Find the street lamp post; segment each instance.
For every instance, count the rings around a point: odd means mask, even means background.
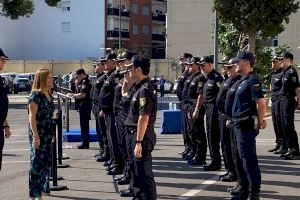
[[[217,69],[218,65],[218,18],[217,11],[215,11],[215,20],[214,35],[214,68]]]
[[[119,0],[119,49],[121,49],[121,7],[122,3],[121,5],[122,1],[123,0]]]

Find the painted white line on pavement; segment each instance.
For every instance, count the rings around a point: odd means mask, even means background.
[[[1,163],[5,164],[16,163],[29,163],[29,161],[5,161]]]
[[[4,149],[3,152],[8,152],[21,151],[29,151],[29,149],[10,149],[8,150]]]
[[[191,197],[192,197],[200,192],[209,186],[214,184],[218,179],[220,174],[223,174],[223,172],[220,172],[220,173],[214,176],[209,180],[207,180],[201,183],[198,187],[191,190],[185,193],[178,198],[182,200],[187,200]]]

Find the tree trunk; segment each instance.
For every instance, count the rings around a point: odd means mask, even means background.
[[[252,31],[251,29],[248,34],[249,36],[248,46],[248,50],[253,53],[255,53],[256,43],[256,31],[254,30]]]

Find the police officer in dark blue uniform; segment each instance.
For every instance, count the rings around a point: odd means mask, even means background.
[[[300,87],[298,75],[296,71],[292,68],[293,56],[289,51],[281,55],[283,66],[283,72],[282,87],[280,91],[280,114],[282,127],[284,134],[284,139],[287,141],[288,151],[287,153],[282,155],[285,159],[293,159],[299,155],[299,146],[297,133],[295,129],[294,122],[294,117],[295,107],[300,110]],[[295,97],[297,97],[297,102],[295,101]]]
[[[126,189],[120,190],[120,196],[123,197],[133,197],[133,190],[134,186],[138,187],[136,182],[134,181],[135,177],[134,175],[136,171],[135,168],[134,152],[132,142],[135,136],[135,135],[131,134],[131,133],[126,126],[126,144],[128,159],[129,168],[130,176],[131,177],[129,187]],[[123,108],[122,111],[122,118],[126,120],[129,114],[131,102],[136,90],[135,88],[135,84],[129,74],[130,73],[125,73],[125,77],[123,82],[122,91],[122,103],[121,103]],[[125,64],[127,65],[126,66],[132,67],[130,65],[131,61]],[[128,68],[127,71],[129,71]]]
[[[0,77],[0,121],[0,169],[1,171],[2,163],[2,155],[4,144],[4,135],[5,137],[5,138],[9,138],[11,134],[10,129],[10,128],[6,119],[8,111],[8,99],[7,95],[8,93],[8,88],[3,82],[1,76]],[[2,71],[6,62],[6,60],[9,60],[9,57],[6,56],[1,48],[0,49],[0,71]]]
[[[97,73],[97,78],[95,82],[91,91],[92,110],[96,121],[96,127],[98,139],[99,144],[100,148],[98,155],[96,155],[96,161],[99,162],[107,161],[109,158],[109,154],[106,129],[104,118],[99,116],[100,112],[100,101],[99,94],[104,83],[107,78],[107,76],[105,72],[105,66],[103,61],[97,61],[95,68],[95,72]]]
[[[205,56],[201,59],[200,63],[202,67],[203,72],[207,75],[207,80],[204,85],[203,90],[203,100],[205,108],[206,118],[207,137],[208,141],[211,158],[212,160],[210,165],[203,166],[205,171],[210,171],[221,170],[220,142],[220,134],[218,118],[218,111],[216,105],[216,101],[217,95],[219,91],[220,86],[223,80],[223,76],[214,69],[213,68],[213,56]]]
[[[245,199],[250,200],[258,200],[260,191],[261,181],[261,176],[256,153],[256,143],[255,139],[260,129],[264,129],[266,126],[266,122],[264,119],[266,108],[266,102],[262,90],[262,84],[258,76],[253,71],[253,67],[255,63],[255,59],[253,53],[246,51],[241,51],[234,60],[238,66],[237,69],[241,74],[242,78],[235,95],[232,110],[232,119],[236,136],[239,155],[243,163],[243,168],[247,178],[243,180],[239,193],[231,198],[233,200],[241,200]]]
[[[154,93],[154,88],[148,75],[150,71],[150,60],[140,56],[135,56],[132,60],[129,71],[130,76],[135,83],[135,92],[131,102],[129,115],[124,124],[128,127],[130,134],[134,135],[132,142],[134,164],[136,169],[134,183],[134,199],[153,200],[157,199],[156,185],[152,168],[152,157],[151,153],[153,150],[156,143],[156,135],[154,131],[154,125],[156,120],[157,106],[157,102]]]
[[[278,56],[274,56],[272,59],[272,68],[273,72],[272,73],[270,89],[271,95],[270,99],[271,103],[272,118],[274,130],[276,138],[275,143],[276,143],[274,148],[270,149],[269,152],[273,152],[276,154],[283,154],[287,153],[287,145],[285,141],[283,139],[283,133],[282,126],[280,118],[280,91],[282,87],[282,75],[283,77],[282,63]]]
[[[221,146],[224,163],[227,173],[220,177],[220,180],[226,182],[232,182],[237,180],[237,176],[232,157],[231,144],[231,137],[230,132],[226,125],[227,119],[227,117],[225,113],[225,102],[227,93],[231,87],[236,81],[240,79],[240,76],[235,72],[233,68],[234,64],[230,63],[230,65],[227,60],[227,59],[220,62],[223,66],[224,72],[228,73],[226,75],[227,79],[225,79],[221,85],[216,101],[216,105],[219,113],[219,124],[221,140]]]
[[[183,135],[185,150],[179,153],[183,155],[181,156],[184,158],[188,155],[189,151],[190,144],[187,140],[186,121],[186,115],[185,104],[182,97],[182,93],[184,88],[184,84],[187,78],[190,74],[188,70],[187,63],[187,59],[194,57],[189,53],[183,53],[179,58],[178,56],[179,62],[180,60],[179,64],[182,68],[182,73],[177,79],[178,84],[177,87],[176,92],[179,102],[180,100],[181,118],[181,131]]]
[[[118,144],[118,138],[116,130],[115,117],[113,110],[114,97],[115,93],[115,88],[118,84],[120,79],[120,75],[116,68],[116,61],[117,55],[112,53],[107,55],[105,67],[108,72],[108,78],[104,83],[101,89],[100,94],[100,108],[101,106],[100,116],[104,116],[107,129],[109,149],[110,149],[111,162],[107,169],[108,170],[107,174],[110,175],[122,174],[124,166],[124,162],[120,147]]]
[[[117,179],[114,179],[118,182],[116,183],[120,185],[128,184],[130,181],[131,176],[129,171],[129,162],[126,143],[126,128],[124,123],[127,117],[127,114],[124,115],[122,100],[123,99],[122,94],[122,88],[124,80],[124,75],[129,71],[125,68],[125,64],[129,64],[130,63],[133,56],[138,54],[131,52],[126,51],[117,56],[119,71],[119,76],[120,80],[118,84],[115,88],[115,93],[113,106],[114,108],[114,113],[115,117],[116,127],[120,149],[123,156],[123,158],[125,162],[125,167],[123,172],[123,176]]]
[[[228,188],[228,190],[232,195],[234,194],[238,194],[241,188],[241,186],[243,182],[247,182],[247,178],[244,172],[243,165],[242,161],[241,161],[237,147],[236,136],[232,122],[232,108],[235,96],[236,91],[241,80],[241,78],[240,74],[236,71],[237,67],[236,64],[234,64],[232,59],[230,59],[227,65],[228,75],[229,73],[231,77],[235,77],[233,82],[234,82],[228,91],[226,95],[224,108],[226,117],[227,118],[226,125],[226,126],[229,130],[230,137],[232,158],[235,170],[237,177],[237,182],[236,186],[232,188]],[[219,178],[227,178],[225,177],[230,174],[229,173],[224,175],[226,176],[222,176]]]
[[[80,123],[81,131],[82,143],[76,147],[79,149],[88,149],[89,147],[90,138],[89,129],[89,123],[91,112],[92,104],[91,106],[90,93],[92,87],[89,78],[88,80],[88,76],[85,72],[83,68],[76,70],[76,74],[75,77],[79,83],[78,88],[78,93],[74,94],[70,94],[68,95],[72,97],[79,102],[79,107]]]
[[[187,162],[191,165],[202,165],[206,164],[207,142],[204,125],[204,118],[205,110],[202,105],[200,109],[197,116],[193,116],[197,101],[199,93],[199,88],[203,88],[203,86],[206,80],[200,69],[200,57],[194,57],[188,60],[189,71],[192,75],[186,80],[191,80],[189,84],[185,86],[184,91],[188,86],[186,95],[183,95],[185,100],[186,104],[187,116],[186,115],[187,121],[187,130],[188,134],[187,141],[190,141],[192,145],[192,150],[194,157]]]

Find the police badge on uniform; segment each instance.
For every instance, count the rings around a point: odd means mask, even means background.
[[[118,84],[120,80],[118,79],[120,78],[115,78],[115,83]]]
[[[146,102],[146,98],[144,96],[143,98],[139,98],[139,102],[140,106],[141,107],[145,106]]]

